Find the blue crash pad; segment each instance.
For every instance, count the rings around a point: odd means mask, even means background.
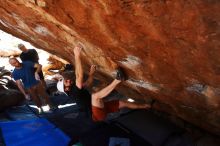
[[[37,119],[27,120],[14,121],[6,122],[1,122],[0,125],[2,132],[5,144],[8,146],[65,146],[69,144],[70,138],[65,135],[61,130],[57,128],[51,123],[45,119],[41,118]]]

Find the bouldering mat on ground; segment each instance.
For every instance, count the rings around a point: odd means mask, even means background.
[[[51,123],[47,120],[42,118],[38,118],[40,119],[26,120],[15,121],[5,122],[1,122],[0,125],[3,135],[4,141],[7,146],[40,146],[64,146],[69,144],[70,138],[65,135],[61,130],[57,128]]]
[[[82,145],[85,146],[112,146],[110,145],[119,146],[128,146],[126,145],[135,146],[152,146],[150,143],[144,140],[133,133],[132,133],[126,129],[124,129],[118,126],[119,125],[104,123],[99,123],[101,124],[97,127],[85,133],[81,136],[79,140]]]
[[[115,119],[115,122],[122,126],[123,128],[128,129],[136,134],[145,140],[149,142],[154,146],[192,146],[191,139],[190,139],[184,135],[185,131],[174,124],[167,119],[164,118],[149,110],[136,110],[118,118],[119,119]]]

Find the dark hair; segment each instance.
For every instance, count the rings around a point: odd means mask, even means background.
[[[75,76],[73,71],[65,71],[61,73],[61,74],[65,80],[69,79],[73,81],[75,80]]]
[[[73,70],[73,66],[70,64],[65,64],[64,71],[72,71]]]

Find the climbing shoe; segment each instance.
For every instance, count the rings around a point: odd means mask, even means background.
[[[122,68],[118,68],[116,71],[116,79],[118,80],[125,81],[127,77],[126,76]]]

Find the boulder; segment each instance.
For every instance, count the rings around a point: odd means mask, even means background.
[[[120,66],[124,67],[129,79],[119,86],[118,91],[129,97],[146,100],[153,98],[157,100],[159,104],[154,108],[175,115],[202,128],[220,136],[220,64],[219,56],[220,52],[220,15],[219,10],[220,4],[220,0],[197,0],[193,1],[185,0],[162,0],[158,1],[144,0],[116,0],[112,1],[102,0],[85,1],[83,0],[64,0],[60,1],[48,0],[0,0],[0,29],[22,39],[30,42],[35,46],[41,48],[66,60],[74,65],[74,56],[73,49],[76,44],[80,43],[84,46],[83,55],[83,61],[86,72],[91,64],[98,64],[98,72],[97,77],[107,84],[112,79],[112,75],[116,67]]]

